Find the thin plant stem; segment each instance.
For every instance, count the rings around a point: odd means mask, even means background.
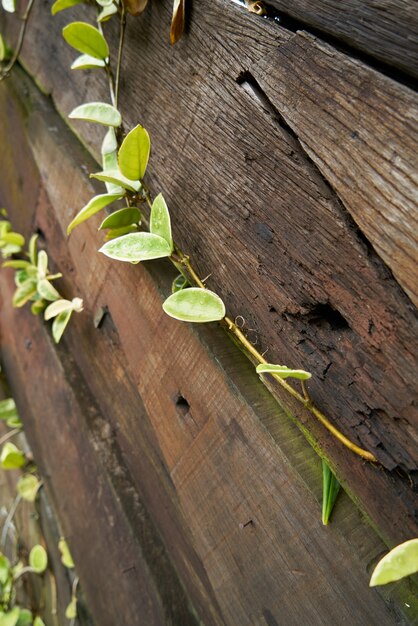
[[[15,51],[11,59],[4,69],[0,75],[0,81],[6,78],[16,63],[20,54],[24,41],[27,26],[29,17],[35,0],[29,0],[28,4],[26,8],[25,12],[22,17],[22,23]]]
[[[21,500],[20,494],[18,494],[15,499],[7,517],[4,524],[0,540],[0,545],[3,551],[4,550],[5,544],[10,526],[11,525],[18,506]]]
[[[115,106],[116,108],[118,104],[120,75],[123,51],[124,39],[126,27],[126,16],[125,9],[123,1],[121,5],[120,24],[119,41],[117,61],[116,68],[116,75],[114,84]]]
[[[0,445],[1,445],[20,432],[20,428],[17,428],[10,431],[0,438]]]

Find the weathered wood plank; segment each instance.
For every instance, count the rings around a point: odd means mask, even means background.
[[[416,77],[418,73],[418,24],[416,6],[414,0],[384,0],[377,2],[373,0],[295,0],[290,3],[285,0],[269,0],[269,4],[285,14],[301,22],[298,28],[313,27],[331,35],[360,50],[390,65],[398,68]]]
[[[356,62],[309,35],[298,34],[254,71],[268,97],[298,137],[304,149],[342,200],[351,215],[414,302],[418,305],[418,161],[416,149],[418,138],[418,99],[415,94]]]
[[[40,195],[34,224],[42,229],[51,258],[66,272],[65,293],[72,296],[75,290],[86,298],[86,313],[75,318],[62,348],[55,353],[46,328],[26,311],[13,312],[9,304],[13,286],[0,275],[4,304],[1,321],[7,363],[24,406],[45,407],[44,387],[51,367],[54,373],[52,381],[62,381],[43,412],[43,423],[57,411],[55,394],[60,393],[59,439],[88,455],[88,445],[94,441],[94,455],[104,461],[102,449],[110,444],[112,423],[119,442],[123,442],[125,463],[133,466],[140,461],[135,445],[143,436],[144,420],[139,401],[137,414],[122,402],[132,394],[125,382],[128,377],[135,381],[160,446],[161,460],[169,472],[192,543],[205,568],[221,613],[217,622],[249,624],[281,623],[298,624],[308,619],[321,625],[345,619],[352,623],[393,623],[392,615],[386,612],[374,591],[367,589],[367,573],[336,532],[321,528],[318,505],[289,462],[292,441],[299,440],[292,426],[284,421],[281,434],[287,448],[286,453],[272,441],[251,405],[270,422],[277,410],[251,373],[251,368],[218,329],[204,329],[205,340],[218,346],[212,357],[196,333],[161,314],[161,291],[166,292],[172,279],[165,265],[154,281],[144,268],[111,263],[96,254],[90,244],[96,237],[94,222],[76,231],[66,246],[63,233],[68,219],[60,208],[72,194],[88,195],[92,186],[73,160],[73,152],[62,124],[51,115],[43,119],[41,111],[34,109],[27,120],[31,144],[45,178],[54,208]],[[127,362],[112,360],[110,368],[104,357],[117,338],[116,329],[106,323],[95,332],[91,324],[98,307],[108,304]],[[46,364],[35,391],[25,398],[24,373],[35,368],[35,361]],[[41,434],[32,417],[34,437],[48,466],[53,449],[41,441]],[[62,477],[56,465],[50,479],[59,483],[71,468],[61,462]],[[186,413],[176,403],[179,392],[190,402]],[[37,330],[30,351],[25,348],[25,341],[34,326]],[[360,466],[369,475],[384,476],[372,466]],[[251,518],[254,524],[241,530],[239,524]],[[357,531],[368,537],[366,527],[358,522]],[[298,443],[299,454],[314,454]],[[114,475],[116,468],[108,458],[108,470]],[[100,585],[102,571],[96,572],[96,585]],[[59,129],[58,135],[47,132],[52,126]],[[74,485],[82,479],[79,473],[74,476]],[[150,478],[144,473],[141,482],[146,483]],[[73,530],[73,542],[81,540]],[[319,483],[319,465],[314,472]]]
[[[305,367],[317,375],[311,386],[312,397],[350,435],[372,450],[389,469],[399,468],[412,474],[417,466],[416,417],[414,405],[416,357],[414,350],[416,321],[406,298],[373,251],[367,248],[348,215],[299,146],[236,81],[243,69],[257,69],[260,57],[275,58],[277,42],[285,46],[291,35],[272,24],[260,25],[219,2],[195,6],[190,34],[174,51],[161,37],[161,25],[169,21],[169,4],[153,5],[144,20],[133,20],[128,31],[124,65],[125,79],[121,102],[126,102],[128,126],[142,121],[152,133],[153,149],[150,180],[155,192],[163,189],[173,211],[175,235],[184,249],[195,254],[195,261],[203,276],[212,273],[208,286],[215,286],[224,298],[232,315],[244,315],[247,328],[257,328],[257,339],[262,350],[268,348],[269,359]],[[72,53],[64,47],[50,48],[63,22],[48,21],[48,16],[40,13],[33,23],[32,36],[38,42],[47,22],[51,37],[40,47],[32,46],[24,59],[51,92],[62,113],[79,103],[86,92],[92,100],[101,97],[105,90],[104,81],[95,75],[67,74]],[[86,199],[75,191],[67,203],[68,221]],[[82,130],[87,142],[97,146],[97,130],[87,125]],[[137,67],[144,68],[139,82],[143,96],[138,104],[135,99]],[[46,178],[49,166],[46,162],[41,166]],[[251,36],[251,46],[244,41]]]

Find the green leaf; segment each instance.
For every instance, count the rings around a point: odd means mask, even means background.
[[[4,470],[13,469],[17,469],[25,465],[26,461],[25,456],[22,451],[18,449],[15,445],[10,442],[6,442],[1,450],[0,459],[0,463]]]
[[[74,562],[71,555],[68,545],[64,537],[61,537],[58,544],[58,547],[61,554],[61,560],[64,566],[70,569],[74,568]]]
[[[335,504],[336,499],[340,489],[340,483],[339,483],[326,462],[322,459],[323,481],[323,490],[322,513],[322,524],[327,525]]]
[[[55,318],[53,322],[52,329],[52,333],[55,343],[58,344],[72,315],[72,310],[68,310],[58,314]]]
[[[2,267],[8,268],[19,269],[24,269],[28,268],[31,264],[27,261],[23,260],[8,260],[10,261],[5,261],[2,265]]]
[[[2,4],[3,8],[6,12],[13,13],[14,13],[16,9],[15,0],[2,0]]]
[[[30,263],[35,266],[37,266],[37,244],[38,234],[33,234],[29,242],[29,251],[28,249],[29,255]]]
[[[83,54],[76,58],[72,64],[71,67],[72,70],[79,70],[99,68],[104,68],[105,64],[104,60],[95,58],[95,57],[85,54]]]
[[[113,202],[123,197],[122,194],[104,194],[93,197],[88,203],[85,207],[83,207],[69,225],[67,229],[68,236],[74,228],[78,225],[85,221],[105,207],[109,205]]]
[[[38,255],[37,270],[38,278],[42,279],[45,278],[48,270],[48,258],[47,253],[43,250],[41,250]]]
[[[18,416],[15,416],[8,418],[6,421],[7,426],[14,429],[16,428],[20,428],[22,427],[22,423],[19,417]]]
[[[47,307],[44,313],[44,319],[47,320],[51,319],[56,316],[68,311],[72,311],[81,312],[83,309],[83,302],[81,298],[73,298],[73,300],[60,299],[54,302]]]
[[[119,150],[118,157],[119,168],[122,174],[127,178],[131,180],[141,180],[145,173],[148,162],[150,150],[150,140],[148,132],[141,125],[137,125],[133,130],[131,130],[125,138]]]
[[[122,187],[130,191],[134,192],[138,192],[142,184],[138,181],[132,181],[128,179],[124,176],[116,169],[112,169],[96,173],[90,175],[91,178],[94,178],[104,182],[108,182]]]
[[[2,236],[2,240],[9,244],[20,247],[20,248],[24,246],[25,240],[23,236],[21,234],[13,232],[9,232],[7,233],[6,233]]]
[[[7,60],[11,58],[12,54],[12,52],[8,46],[3,36],[0,33],[0,62],[6,61]]]
[[[160,236],[165,239],[170,247],[171,252],[173,249],[173,243],[172,239],[170,215],[166,203],[162,194],[160,193],[154,200],[151,210],[150,219],[150,232]]]
[[[173,280],[171,289],[173,294],[174,293],[175,293],[190,286],[190,284],[187,279],[181,274],[180,274]]]
[[[171,250],[166,240],[159,236],[146,232],[139,232],[126,235],[110,241],[105,244],[98,250],[110,258],[122,261],[131,262],[137,262],[171,256]]]
[[[37,573],[41,573],[45,571],[47,567],[48,563],[48,558],[47,553],[44,547],[38,544],[31,549],[29,556],[29,564],[32,569]]]
[[[53,16],[57,14],[59,12],[68,8],[70,8],[83,2],[83,0],[56,0],[52,6],[51,8],[51,12]]]
[[[0,401],[0,420],[6,420],[12,417],[18,416],[18,414],[15,402],[13,398],[8,398]]]
[[[114,128],[110,127],[106,133],[101,148],[101,152],[102,156],[108,154],[116,153],[118,145]]]
[[[97,21],[102,23],[103,22],[107,21],[113,15],[117,13],[117,8],[114,4],[110,4],[102,9],[97,18]]]
[[[47,304],[44,300],[40,299],[35,301],[34,301],[31,306],[31,311],[33,315],[38,315],[43,312]]]
[[[19,619],[18,620],[16,626],[31,626],[32,624],[32,619],[33,619],[31,611],[27,609],[20,609]]]
[[[38,281],[37,290],[40,296],[44,299],[50,301],[55,301],[61,298],[60,294],[50,282],[46,279],[41,279],[43,280]]]
[[[224,318],[226,313],[224,304],[220,297],[213,292],[206,289],[198,288],[193,287],[175,292],[163,303],[163,310],[170,316],[178,320],[191,322],[202,323],[220,320]]]
[[[138,227],[133,225],[129,226],[127,226],[114,229],[110,229],[108,230],[104,239],[105,242],[115,239],[130,233],[138,232]]]
[[[46,626],[43,620],[38,616],[34,619],[33,626]]]
[[[0,553],[0,583],[1,585],[5,585],[10,576],[10,562],[9,560],[4,554]]]
[[[66,608],[65,615],[66,619],[75,619],[77,616],[77,601],[76,597],[72,597],[71,601],[70,602]]]
[[[17,491],[22,498],[27,501],[34,502],[39,489],[41,484],[37,477],[31,474],[26,474],[21,476],[17,483]]]
[[[105,218],[99,228],[99,230],[112,229],[119,228],[132,225],[137,224],[141,222],[142,215],[140,211],[137,207],[128,207],[116,211],[111,214]]]
[[[15,292],[12,299],[12,304],[14,308],[19,308],[25,305],[37,292],[37,287],[36,282],[32,279],[28,279],[19,286]]]
[[[1,616],[0,617],[0,626],[16,626],[17,623],[19,618],[20,611],[19,607],[15,607],[10,611],[9,611]]]
[[[87,54],[96,58],[105,60],[109,55],[109,47],[104,37],[97,28],[83,22],[73,22],[64,27],[62,32],[64,38],[68,44],[81,53]]]
[[[110,104],[101,102],[89,102],[81,105],[75,108],[68,116],[71,119],[83,120],[101,124],[106,126],[117,127],[121,125],[122,119],[120,112]]]
[[[282,365],[266,364],[261,364],[256,367],[256,372],[260,374],[270,373],[278,376],[283,379],[290,377],[299,379],[304,380],[311,378],[311,374],[309,372],[302,370],[294,370]]]
[[[399,545],[394,548],[380,560],[374,570],[369,584],[371,587],[385,584],[396,581],[402,578],[418,572],[418,538],[414,538]]]

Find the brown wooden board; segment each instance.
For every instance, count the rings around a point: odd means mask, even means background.
[[[385,217],[391,210],[395,224],[376,226],[371,217],[365,220],[347,180],[325,179],[310,158],[314,147],[299,143],[264,93],[247,90],[252,78],[267,89],[277,74],[277,50],[298,52],[299,41],[311,41],[220,2],[197,4],[192,11],[189,35],[175,48],[169,46],[163,32],[170,19],[170,3],[152,5],[142,18],[129,21],[123,67],[121,104],[128,128],[141,121],[151,133],[153,145],[149,181],[155,194],[162,189],[173,212],[174,234],[183,249],[190,253],[202,276],[212,274],[207,286],[215,288],[225,300],[231,316],[242,315],[251,335],[272,361],[306,368],[315,374],[310,388],[313,399],[350,436],[372,450],[388,469],[414,474],[417,467],[417,421],[415,403],[416,321],[413,307],[374,250],[397,250],[396,257],[385,256],[400,281],[412,289],[413,264],[406,261],[414,251],[402,247],[416,245],[415,234],[405,220],[399,200],[405,193],[412,202],[411,163],[403,158],[391,162],[383,147],[363,136],[346,140],[347,162],[351,167],[359,154],[366,164],[375,164],[376,171],[388,175]],[[75,53],[57,42],[62,24],[80,16],[79,9],[53,20],[42,9],[34,16],[23,60],[53,98],[62,115],[84,100],[107,97],[105,81],[96,73],[68,73],[68,67]],[[410,156],[412,148],[408,120],[416,101],[409,90],[318,43],[313,49],[332,80],[350,95],[351,118],[361,117],[362,125],[379,134],[369,100],[374,91],[382,100],[382,117],[398,119],[405,130],[398,138],[388,131],[393,151]],[[309,112],[299,122],[301,134],[317,123],[315,138],[329,162],[329,115],[312,121]],[[356,181],[368,200],[367,210],[377,217],[382,206],[373,204],[374,169],[363,167]],[[73,124],[88,145],[97,153],[101,131],[86,123]],[[299,96],[301,111],[306,101],[290,83],[282,98],[284,116]],[[73,197],[65,208],[69,220],[81,206]],[[342,96],[334,108],[345,130]],[[359,231],[347,209],[351,212],[365,232]],[[347,79],[340,78],[344,68],[352,72]],[[110,40],[115,40],[111,23],[107,29]],[[318,96],[326,111],[332,106]],[[355,86],[364,80],[365,90]],[[46,28],[50,37],[41,39]]]
[[[415,0],[384,0],[377,2],[373,0],[301,0],[269,0],[267,4],[276,8],[283,17],[282,23],[286,24],[286,16],[296,19],[296,23],[289,23],[294,28],[299,27],[299,29],[312,27],[330,35],[335,38],[370,56],[380,60],[391,66],[396,67],[413,76],[418,76],[418,21]]]
[[[10,110],[18,93],[31,103],[26,118],[27,135],[40,172],[32,182],[37,199],[31,209],[22,195],[13,202],[5,185],[1,186],[1,199],[8,202],[22,229],[39,228],[53,263],[65,272],[64,296],[83,295],[87,311],[71,321],[70,333],[56,351],[48,328],[26,310],[13,310],[10,305],[13,283],[5,272],[0,273],[2,354],[32,445],[59,511],[95,618],[101,624],[189,623],[184,615],[181,621],[169,621],[163,591],[167,583],[160,579],[157,563],[164,563],[160,550],[167,550],[203,623],[249,624],[300,623],[334,624],[342,619],[354,624],[373,623],[392,624],[394,619],[414,621],[414,614],[401,618],[399,596],[415,611],[412,600],[402,595],[407,586],[382,592],[396,608],[386,609],[377,592],[367,588],[368,570],[384,548],[347,500],[343,500],[334,525],[327,529],[321,527],[318,503],[306,486],[313,481],[320,492],[320,467],[312,450],[255,378],[250,365],[217,327],[204,328],[201,334],[165,316],[161,311],[162,293],[168,291],[172,276],[165,263],[151,276],[146,269],[111,263],[94,251],[98,218],[65,241],[66,214],[62,207],[71,196],[87,196],[93,188],[77,164],[92,165],[45,102],[39,102],[26,80],[17,92],[7,91]],[[156,540],[148,526],[156,523],[165,545],[153,551]],[[2,140],[7,144],[23,127],[2,129]],[[109,311],[98,330],[93,324],[96,314],[107,304]],[[2,153],[2,171],[10,168],[10,153]],[[359,465],[369,475],[384,476],[369,465]],[[264,427],[270,423],[276,443]],[[178,401],[181,394],[190,406]]]

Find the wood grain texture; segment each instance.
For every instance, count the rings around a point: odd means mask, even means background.
[[[264,91],[297,136],[303,147],[341,199],[351,215],[413,301],[418,305],[418,161],[416,148],[418,141],[418,98],[414,93],[364,67],[311,36],[299,33],[255,72]]]
[[[233,317],[241,314],[262,352],[268,348],[269,360],[307,368],[315,374],[311,387],[312,398],[350,436],[373,451],[387,468],[409,473],[413,482],[417,464],[417,419],[415,402],[416,320],[412,306],[337,197],[300,144],[266,103],[238,83],[250,69],[258,82],[268,81],[263,63],[275,65],[278,45],[285,50],[295,37],[276,25],[256,20],[219,1],[195,6],[188,36],[173,50],[162,36],[163,25],[170,22],[170,3],[151,5],[142,19],[130,21],[127,34],[121,101],[129,128],[139,121],[150,130],[153,144],[149,181],[155,194],[162,189],[172,208],[175,237],[192,257],[202,275],[212,274],[208,286],[218,290]],[[67,47],[57,46],[60,28],[71,17],[61,15],[57,22],[40,10],[34,16],[24,61],[52,96],[62,115],[83,100],[105,98],[106,85],[100,73],[67,73],[73,54]],[[402,103],[410,102],[410,91],[385,81],[359,63],[354,66],[370,90],[388,90],[387,116],[402,117]],[[91,125],[79,123],[75,127],[96,154],[102,132]],[[63,208],[69,221],[84,201],[75,194]],[[358,113],[366,109],[360,92],[350,104]],[[391,230],[400,250],[404,227]],[[51,37],[40,46],[30,44],[41,40],[47,23]],[[377,163],[386,164],[385,153],[375,155]],[[107,33],[113,43],[116,34],[109,23]],[[318,141],[330,131],[324,125]],[[369,179],[361,178],[368,195]],[[329,53],[326,48],[321,62],[326,64]],[[43,175],[47,177],[48,164],[43,164]],[[71,15],[80,17],[79,7]]]
[[[291,2],[284,0],[269,0],[269,4],[300,22],[299,28],[312,27],[330,35],[384,62],[416,77],[418,73],[418,24],[416,6],[414,0],[384,0],[377,2],[373,0],[295,0]]]
[[[96,540],[105,542],[108,558],[113,564],[129,562],[125,572],[139,583],[141,557],[126,538],[134,535],[138,517],[126,505],[126,471],[132,477],[131,488],[144,495],[177,570],[190,573],[182,580],[193,601],[197,597],[196,580],[209,587],[199,592],[203,604],[198,611],[204,623],[247,624],[334,624],[343,620],[353,624],[374,623],[393,624],[393,612],[385,607],[377,592],[367,588],[367,569],[383,547],[346,499],[335,526],[325,530],[320,524],[318,503],[300,477],[308,475],[319,487],[321,470],[313,452],[282,412],[276,443],[264,426],[277,420],[277,405],[254,376],[251,366],[216,326],[202,328],[202,334],[163,315],[161,307],[162,293],[167,293],[172,277],[167,264],[158,265],[153,276],[144,268],[112,263],[95,253],[97,219],[76,230],[66,244],[64,232],[68,218],[62,207],[75,194],[88,197],[93,188],[78,165],[80,154],[59,119],[37,106],[31,93],[31,111],[26,120],[28,138],[49,197],[41,187],[35,209],[25,212],[23,197],[14,212],[40,231],[54,265],[65,271],[64,294],[84,296],[86,313],[75,317],[63,344],[55,351],[47,327],[27,311],[13,311],[9,303],[14,286],[4,273],[0,274],[2,354],[28,425],[27,433],[41,457],[51,491],[59,494],[66,479],[66,494],[58,503],[70,528],[69,537],[87,593],[100,594],[91,605],[101,624],[111,623],[102,582],[109,571],[95,564],[94,582],[82,554],[92,537],[86,530],[87,521],[78,520],[80,508],[88,506],[94,519],[104,509],[114,525],[95,525]],[[113,611],[120,610],[129,593],[118,570],[112,597]],[[133,626],[154,623],[131,609],[126,622]],[[100,329],[93,329],[94,313],[106,304],[109,310]],[[359,464],[366,477],[382,480],[384,474],[371,466]],[[41,362],[43,367],[33,386],[22,384]],[[67,472],[72,472],[72,484],[79,494],[78,502],[72,502]],[[189,562],[184,564],[188,552],[177,545],[178,538],[188,538]],[[52,439],[45,440],[44,423],[55,424]],[[148,586],[160,588],[156,573],[149,572]],[[188,409],[177,402],[180,394],[188,401]],[[408,622],[402,615],[395,603],[396,618]],[[52,387],[45,405],[45,389]],[[42,407],[42,423],[36,418]],[[2,199],[7,199],[7,190],[2,189]],[[156,495],[167,494],[159,503]],[[93,165],[84,154],[84,164]],[[199,572],[199,561],[207,578]],[[239,528],[251,518],[252,524]],[[59,133],[47,132],[54,126]],[[89,504],[84,500],[92,492]]]

